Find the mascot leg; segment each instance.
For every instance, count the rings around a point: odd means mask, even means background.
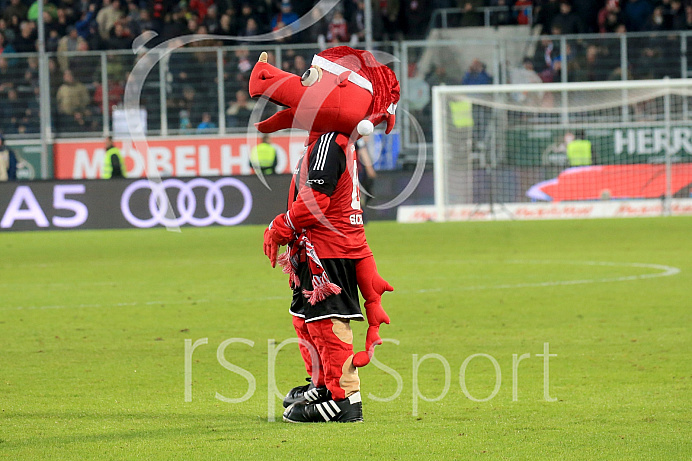
[[[284,399],[283,404],[285,408],[294,403],[301,402],[315,402],[324,400],[329,397],[329,393],[325,385],[325,379],[324,374],[321,369],[321,360],[317,346],[311,337],[304,319],[299,317],[293,316],[293,325],[297,335],[300,340],[299,345],[300,352],[305,364],[306,370],[310,378],[306,379],[310,384],[296,387],[290,390]]]
[[[334,400],[342,400],[359,391],[360,382],[356,368],[352,366],[353,350],[353,335],[349,322],[338,319],[325,319],[307,324],[311,336],[316,343],[321,360],[327,387],[330,391]]]
[[[345,422],[357,422],[362,421],[362,405],[360,395],[360,382],[357,371],[353,363],[353,335],[349,322],[338,319],[326,319],[308,323],[307,328],[310,336],[317,348],[321,361],[321,368],[327,388],[331,394],[331,399],[313,403],[296,403],[288,407],[284,414],[284,420],[291,422],[326,422],[330,421]]]
[[[314,343],[308,331],[307,325],[303,319],[299,317],[293,316],[293,325],[298,338],[302,340],[299,344],[300,352],[305,364],[308,375],[312,378],[313,382],[316,386],[324,386],[324,375],[319,371],[320,363],[319,353],[317,347]],[[313,353],[317,353],[317,357],[313,358]],[[316,360],[314,364],[312,360]]]

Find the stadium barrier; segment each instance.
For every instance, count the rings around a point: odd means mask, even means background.
[[[134,144],[126,135],[113,143],[120,148],[125,160],[128,178],[156,175],[175,177],[249,175],[253,173],[250,162],[250,151],[260,140],[257,132],[247,135],[207,136],[183,136],[151,137],[141,144]],[[105,151],[103,139],[92,138],[75,140],[65,139],[57,140],[53,146],[55,179],[99,179],[102,174]],[[271,142],[277,151],[277,174],[290,173],[304,152],[305,132],[272,135]],[[374,167],[378,170],[389,170],[394,169],[399,151],[398,132],[388,136],[378,133],[374,135],[375,144]]]
[[[67,229],[111,229],[126,228],[231,226],[243,224],[267,224],[278,214],[286,210],[286,196],[291,180],[291,175],[276,175],[265,177],[267,188],[257,176],[222,177],[163,178],[160,182],[143,179],[45,181],[0,183],[0,231],[62,230]],[[375,186],[373,203],[385,203],[397,196],[410,180],[411,173],[392,171],[379,174]],[[419,187],[405,203],[413,204],[432,203],[432,174],[425,173]],[[366,219],[396,219],[396,208],[377,210],[365,207]],[[163,194],[168,198],[173,213],[169,213]]]

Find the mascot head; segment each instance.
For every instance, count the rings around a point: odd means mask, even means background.
[[[250,76],[249,89],[251,97],[262,97],[287,108],[255,125],[261,133],[269,133],[288,128],[304,129],[314,133],[337,131],[351,136],[357,131],[359,135],[369,135],[379,123],[386,121],[386,134],[394,128],[396,106],[399,100],[399,84],[393,71],[376,60],[372,53],[342,46],[326,50],[314,56],[310,67],[301,77],[281,70],[267,63],[267,55],[263,51]]]

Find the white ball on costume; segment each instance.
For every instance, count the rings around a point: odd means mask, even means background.
[[[373,133],[374,131],[374,127],[373,123],[369,120],[365,119],[365,120],[360,121],[357,126],[357,130],[360,135],[363,136],[367,136]]]

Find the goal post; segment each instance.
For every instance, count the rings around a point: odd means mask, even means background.
[[[502,219],[522,218],[516,215],[517,206],[522,205],[521,212],[527,214],[549,205],[553,208],[594,205],[598,208],[621,209],[631,201],[662,214],[675,214],[681,202],[687,211],[692,191],[692,81],[681,79],[660,80],[491,85],[435,86],[432,93],[433,128],[434,182],[435,205],[430,220],[458,220],[479,218]]]

